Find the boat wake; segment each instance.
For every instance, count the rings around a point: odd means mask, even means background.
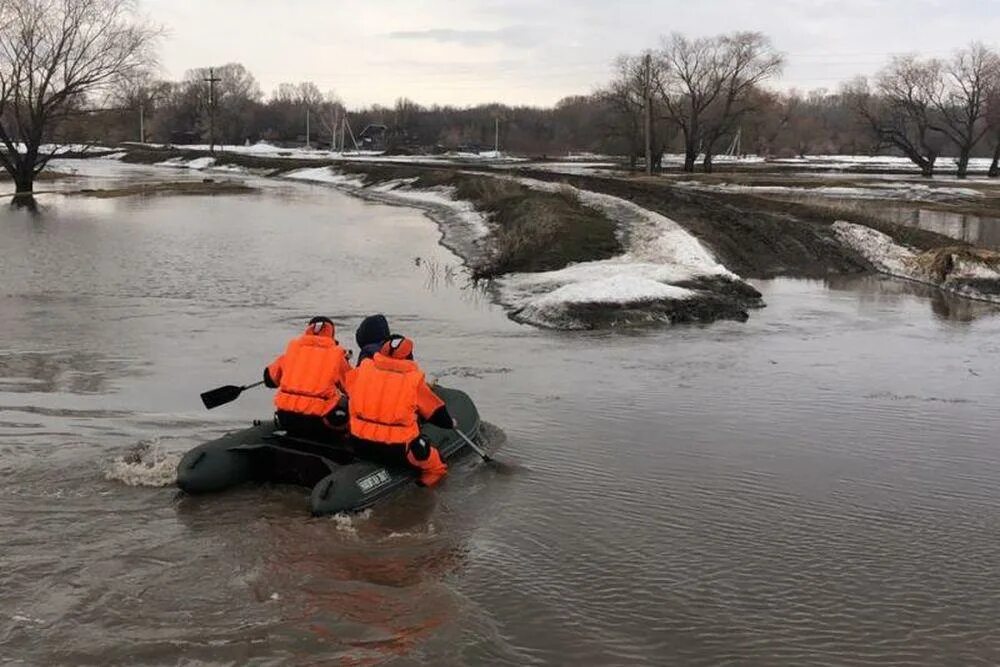
[[[157,437],[153,439],[141,441],[123,454],[112,459],[104,469],[104,479],[120,482],[132,487],[164,487],[174,485],[177,477],[177,467],[182,454],[178,452],[165,450]]]

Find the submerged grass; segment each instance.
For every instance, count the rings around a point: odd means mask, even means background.
[[[969,264],[979,265],[994,271],[1000,272],[1000,252],[974,247],[957,245],[934,249],[918,254],[909,261],[919,270],[926,275],[942,282],[950,275],[958,262]]]

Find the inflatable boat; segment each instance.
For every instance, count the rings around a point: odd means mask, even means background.
[[[348,443],[330,444],[295,438],[279,428],[272,419],[257,422],[250,428],[228,434],[189,450],[178,464],[177,486],[189,495],[219,492],[244,483],[263,482],[304,486],[311,489],[311,510],[314,515],[326,515],[341,512],[356,512],[369,507],[416,481],[417,475],[408,468],[389,467],[355,457]],[[436,386],[435,391],[445,402],[459,429],[475,441],[480,431],[480,418],[474,403],[463,391]],[[424,436],[437,445],[443,459],[449,461],[471,450],[456,431],[442,429],[425,423],[421,429]]]

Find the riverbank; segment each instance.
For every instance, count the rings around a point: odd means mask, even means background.
[[[604,173],[564,173],[541,169],[531,163],[507,164],[501,169],[472,164],[385,163],[373,158],[346,161],[289,155],[266,155],[132,147],[117,157],[125,162],[286,178],[332,185],[360,197],[421,208],[440,224],[444,243],[463,258],[473,278],[482,281],[515,320],[552,328],[591,329],[655,322],[708,322],[720,319],[744,320],[764,301],[745,280],[778,277],[818,277],[885,271],[875,260],[833,228],[838,219],[879,232],[901,246],[924,252],[963,244],[941,234],[894,222],[877,210],[795,192],[772,192],[765,188],[792,188],[778,176],[739,177],[745,182],[734,185],[713,174],[706,182]],[[951,206],[949,188],[923,188],[943,205]],[[884,191],[926,194],[919,186],[890,184]],[[862,188],[861,181],[839,185],[839,192]],[[966,206],[989,206],[990,196],[982,202],[965,201]]]

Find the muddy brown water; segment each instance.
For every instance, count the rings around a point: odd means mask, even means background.
[[[995,309],[880,278],[757,282],[769,306],[746,322],[616,333],[556,333],[515,324],[464,280],[433,223],[417,212],[354,200],[322,186],[261,182],[261,195],[90,200],[50,197],[39,216],[2,209],[0,222],[0,663],[29,665],[592,664],[995,664],[1000,660],[999,421],[1000,322]],[[464,458],[438,490],[415,489],[361,516],[310,519],[303,491],[286,488],[247,488],[213,497],[181,498],[168,484],[173,462],[188,447],[268,413],[269,394],[258,390],[211,414],[201,409],[197,393],[216,384],[250,381],[308,315],[325,311],[342,324],[341,339],[371,310],[382,310],[417,341],[417,353],[427,370],[473,395],[514,470],[504,472]],[[105,178],[155,178],[153,170],[117,168]]]

